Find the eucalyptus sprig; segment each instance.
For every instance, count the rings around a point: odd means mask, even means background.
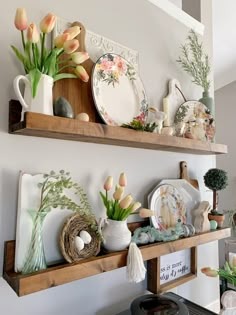
[[[38,184],[38,186],[40,189],[40,204],[37,212],[50,212],[54,208],[59,208],[63,209],[67,208],[75,212],[79,212],[87,215],[91,215],[91,207],[88,200],[86,195],[82,187],[77,183],[73,182],[70,176],[70,173],[62,170],[57,174],[53,171],[48,174],[44,174],[44,181]],[[80,199],[80,204],[75,202],[65,194],[65,190],[71,190],[71,188],[74,192],[74,194],[78,195]]]
[[[208,78],[211,70],[209,62],[209,56],[203,52],[203,45],[199,41],[198,37],[194,30],[190,30],[187,40],[186,44],[181,46],[182,57],[181,55],[177,61],[183,68],[186,72],[192,76],[192,82],[202,87],[204,91],[208,91],[210,87],[211,82]]]

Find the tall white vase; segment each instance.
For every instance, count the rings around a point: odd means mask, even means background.
[[[21,121],[24,117],[24,112],[29,111],[49,115],[53,115],[53,98],[52,94],[53,82],[53,77],[43,74],[42,73],[40,80],[38,84],[36,96],[33,98],[31,90],[31,83],[29,79],[29,75],[23,76],[24,75],[19,75],[14,79],[13,84],[14,90],[17,97],[22,106],[22,110]],[[23,82],[24,86],[23,96],[20,89],[20,82]]]

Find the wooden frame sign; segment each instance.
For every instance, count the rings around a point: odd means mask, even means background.
[[[191,280],[197,276],[197,247],[192,247],[192,248],[179,251],[156,258],[152,259],[148,261],[148,290],[154,293],[159,293],[164,292],[170,289],[178,286],[182,284]]]

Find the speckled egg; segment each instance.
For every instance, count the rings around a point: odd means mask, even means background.
[[[84,242],[81,237],[77,236],[75,238],[75,246],[79,252],[80,251],[84,248]]]
[[[82,240],[83,240],[84,244],[88,244],[90,243],[92,239],[91,236],[87,231],[83,230],[82,230],[79,235]]]
[[[86,113],[81,113],[77,115],[76,118],[76,119],[81,121],[88,122],[89,120],[89,115]]]

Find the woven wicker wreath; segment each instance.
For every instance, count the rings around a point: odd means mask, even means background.
[[[101,239],[97,230],[97,223],[95,219],[91,216],[84,215],[80,214],[75,214],[70,217],[65,223],[62,230],[60,237],[60,244],[61,252],[66,261],[70,263],[86,258],[88,258],[92,256],[96,256],[100,251]],[[87,231],[90,234],[92,239],[90,243],[85,245],[83,249],[79,251],[78,250],[75,244],[75,237],[83,230]]]

